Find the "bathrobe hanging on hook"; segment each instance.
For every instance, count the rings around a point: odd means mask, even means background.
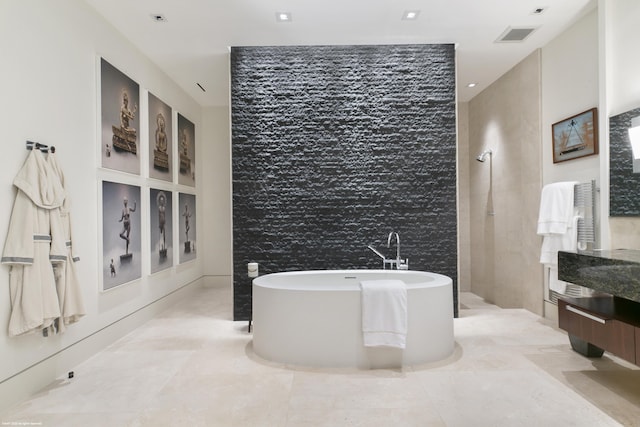
[[[10,287],[11,309],[8,331],[10,337],[50,327],[60,315],[60,310],[52,263],[65,261],[67,257],[60,212],[64,197],[64,190],[58,176],[48,163],[40,150],[34,149],[29,154],[23,166],[18,173],[13,182],[17,190],[1,263],[10,265]]]
[[[66,262],[54,264],[54,272],[58,297],[60,305],[61,318],[57,325],[57,332],[60,333],[66,329],[66,325],[77,322],[85,315],[85,312],[80,283],[78,279],[75,263],[80,260],[76,253],[73,245],[71,215],[70,207],[71,203],[66,191],[64,175],[62,170],[59,165],[55,153],[51,152],[47,158],[49,164],[58,177],[65,192],[65,197],[60,209],[60,215],[64,240],[66,245]]]

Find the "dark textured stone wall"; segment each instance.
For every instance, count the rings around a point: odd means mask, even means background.
[[[380,268],[382,260],[366,247],[370,244],[395,258],[395,247],[385,249],[389,231],[398,231],[401,241],[401,256],[409,259],[410,269],[437,272],[451,277],[454,282],[454,299],[457,307],[456,126],[455,107],[455,58],[453,45],[391,45],[383,46],[249,47],[231,48],[234,302],[234,320],[248,320],[251,312],[251,292],[246,263],[259,262],[261,274],[282,271],[324,269]]]
[[[610,152],[610,216],[640,216],[640,173],[633,173],[633,156],[628,133],[628,129],[632,126],[632,119],[640,115],[640,107],[609,118]]]

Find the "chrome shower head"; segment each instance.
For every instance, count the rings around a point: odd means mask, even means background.
[[[476,160],[480,162],[484,162],[486,159],[487,155],[490,156],[492,155],[492,150],[490,149],[486,149],[488,150],[483,151],[480,155],[476,157]]]

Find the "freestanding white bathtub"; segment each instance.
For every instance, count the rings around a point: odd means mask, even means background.
[[[337,367],[382,368],[421,364],[441,360],[451,355],[454,349],[452,280],[446,276],[430,272],[387,270],[328,270],[274,273],[253,279],[253,349],[256,355],[269,361],[311,367]],[[404,281],[407,286],[408,308],[408,326],[405,350],[388,347],[365,347],[363,343],[360,281],[378,279],[395,279]]]

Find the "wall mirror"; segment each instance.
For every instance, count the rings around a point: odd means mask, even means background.
[[[640,216],[640,159],[634,159],[629,133],[629,129],[640,125],[640,107],[609,118],[610,155],[610,216]]]

